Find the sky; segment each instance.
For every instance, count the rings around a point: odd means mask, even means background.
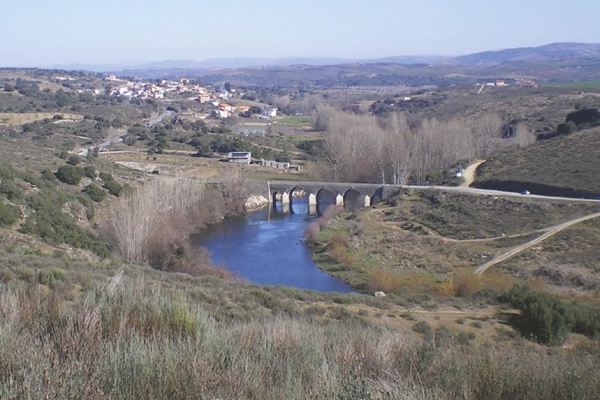
[[[364,59],[406,55],[437,55],[452,56],[496,49],[537,46],[557,42],[600,43],[598,20],[600,13],[600,0],[418,0],[274,0],[106,0],[102,1],[70,0],[7,0],[2,7],[3,18],[0,27],[0,67],[49,67],[54,65],[136,63],[170,60],[205,60],[217,58],[246,58],[327,57]]]

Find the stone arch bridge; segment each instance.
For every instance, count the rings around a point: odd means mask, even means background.
[[[278,201],[285,205],[290,205],[298,197],[307,197],[309,205],[317,205],[321,203],[334,204],[350,208],[358,208],[372,205],[380,201],[385,200],[400,192],[401,186],[374,184],[318,182],[274,181],[269,181],[264,184],[263,190],[260,192],[272,203]]]

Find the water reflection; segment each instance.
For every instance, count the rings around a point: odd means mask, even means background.
[[[268,285],[283,285],[320,291],[351,292],[350,288],[346,283],[323,272],[313,263],[311,256],[311,249],[302,242],[304,229],[318,217],[311,212],[307,197],[293,200],[291,205],[276,204],[261,211],[249,214],[246,218],[233,218],[210,228],[192,238],[195,243],[210,249],[212,262],[218,265],[224,263],[229,270],[238,272],[242,277],[256,283]]]

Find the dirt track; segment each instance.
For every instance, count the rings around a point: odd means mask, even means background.
[[[548,229],[548,232],[533,240],[519,246],[497,257],[489,262],[482,265],[475,270],[475,274],[483,274],[487,269],[516,255],[547,239],[557,233],[571,226],[584,221],[595,218],[600,217],[600,213],[597,213],[578,218],[552,227]]]
[[[481,164],[485,162],[485,160],[477,160],[472,164],[470,165],[466,168],[465,169],[463,173],[464,182],[459,186],[464,187],[470,187],[470,185],[474,182],[475,178],[475,174],[477,169]]]

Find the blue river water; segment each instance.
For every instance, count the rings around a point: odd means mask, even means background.
[[[293,200],[291,211],[285,210],[279,205],[249,214],[245,217],[227,219],[223,223],[210,227],[192,238],[194,244],[207,248],[211,253],[211,260],[216,265],[225,264],[228,270],[237,272],[240,277],[252,282],[265,285],[281,285],[326,292],[352,292],[350,286],[344,282],[325,273],[316,266],[311,257],[311,248],[303,243],[303,234],[306,227],[317,219],[317,215],[309,215],[309,208],[306,199]]]

